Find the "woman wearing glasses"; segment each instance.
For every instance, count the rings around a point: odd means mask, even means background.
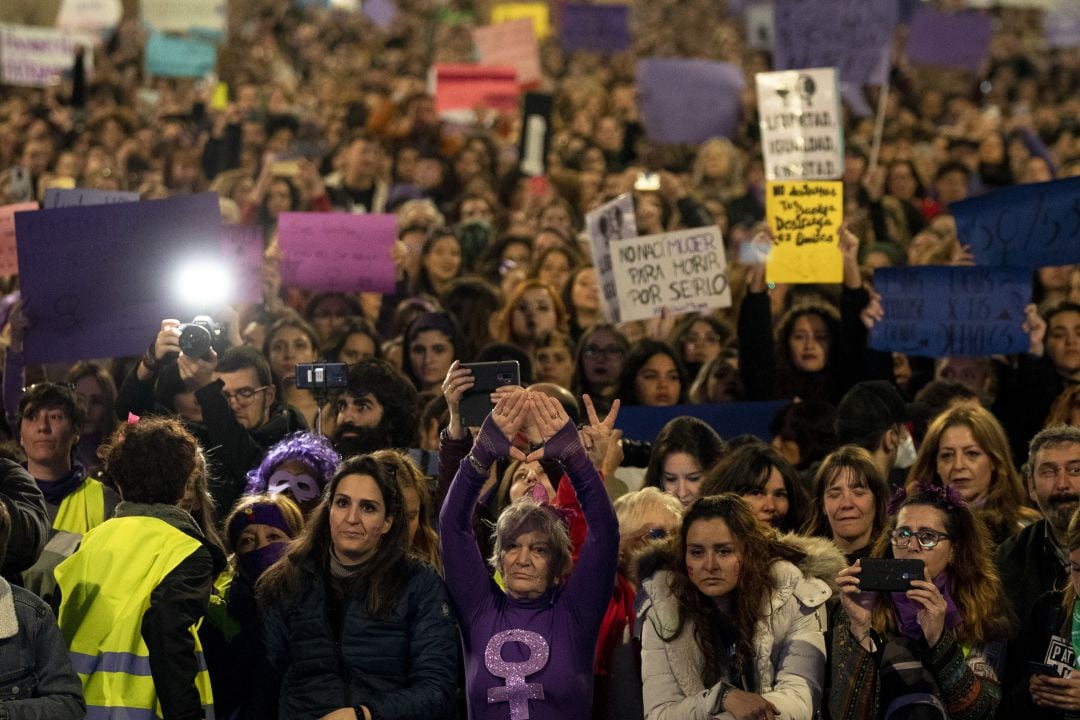
[[[991,554],[986,528],[954,489],[928,485],[915,486],[901,501],[889,525],[874,547],[873,556],[922,560],[926,579],[914,580],[907,592],[861,592],[862,559],[840,572],[837,578],[842,609],[832,630],[831,647],[832,679],[828,710],[834,719],[881,717],[884,709],[907,716],[924,710],[936,716],[958,719],[994,718],[1001,697],[1000,680],[1004,663],[1005,645],[1014,625]]]
[[[629,344],[624,336],[618,332],[614,326],[609,324],[597,324],[583,334],[578,346],[575,366],[574,385],[573,389],[576,395],[589,394],[598,409],[605,411],[610,405],[615,396],[615,387],[625,358],[629,350]]]

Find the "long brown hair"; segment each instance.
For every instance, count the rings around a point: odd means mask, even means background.
[[[714,623],[725,621],[714,602],[699,591],[689,578],[686,563],[687,538],[690,527],[696,522],[720,519],[726,523],[738,548],[740,563],[738,583],[733,598],[733,618],[737,637],[735,645],[734,668],[754,686],[760,681],[755,672],[753,634],[760,617],[762,604],[777,587],[770,569],[772,562],[779,559],[798,562],[804,558],[803,552],[779,539],[774,530],[760,522],[747,502],[734,492],[698,499],[687,512],[680,527],[673,578],[671,586],[679,607],[679,621],[667,642],[679,635],[687,621],[693,622],[695,639],[703,653],[702,681],[708,687],[720,681],[723,668],[712,630]]]
[[[394,470],[394,474],[402,490],[411,489],[417,493],[420,502],[419,515],[419,522],[416,534],[408,551],[412,555],[419,558],[441,570],[441,563],[438,537],[432,525],[432,507],[431,496],[424,477],[420,470],[408,455],[394,450],[379,450],[371,454],[375,459]]]
[[[824,510],[824,498],[830,483],[845,469],[851,472],[854,486],[868,488],[874,497],[874,508],[875,512],[871,532],[870,545],[880,536],[887,519],[888,487],[868,450],[854,445],[846,445],[829,454],[821,463],[814,477],[813,494],[811,501],[810,516],[802,530],[804,535],[832,538],[834,533]]]

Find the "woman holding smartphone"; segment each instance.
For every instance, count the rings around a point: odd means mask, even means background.
[[[917,485],[890,512],[890,523],[875,545],[872,557],[922,560],[926,578],[912,581],[907,592],[873,592],[860,586],[864,569],[861,560],[840,572],[837,581],[842,609],[832,630],[831,647],[832,679],[828,708],[833,720],[878,717],[888,708],[889,715],[929,712],[934,716],[965,720],[994,717],[1001,699],[1000,679],[1003,669],[1005,645],[1013,626],[1004,592],[991,557],[986,529],[952,487]]]

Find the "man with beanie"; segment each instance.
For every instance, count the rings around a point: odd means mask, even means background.
[[[844,396],[838,405],[834,427],[840,443],[856,445],[867,450],[884,478],[894,487],[903,483],[903,477],[894,479],[890,477],[894,469],[902,470],[911,466],[917,456],[912,438],[905,425],[908,419],[908,407],[893,384],[882,379],[857,383]]]

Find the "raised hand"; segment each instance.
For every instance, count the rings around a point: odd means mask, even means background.
[[[926,579],[922,580],[912,580],[910,589],[906,593],[907,597],[917,602],[922,607],[915,616],[929,646],[934,647],[940,639],[944,630],[947,604],[941,593],[931,580],[927,570]]]
[[[461,367],[460,361],[455,360],[451,365],[443,382],[442,386],[443,394],[447,402],[449,414],[449,426],[448,431],[451,438],[459,440],[466,438],[460,411],[460,402],[464,392],[474,386],[475,382],[471,369]]]
[[[616,450],[622,435],[621,430],[615,430],[614,426],[620,406],[620,401],[616,399],[607,415],[602,422],[599,418],[589,394],[583,396],[589,424],[581,429],[580,434],[582,443],[594,465],[599,470],[604,471],[606,475],[613,470],[611,466],[616,452],[621,455],[621,449]],[[621,465],[621,456],[619,461]]]
[[[851,632],[865,649],[864,641],[871,628],[872,609],[875,601],[874,593],[862,592],[860,586],[861,561],[856,560],[855,564],[840,571],[836,579],[840,593],[839,598],[843,609],[849,619]]]
[[[1029,353],[1034,356],[1040,357],[1044,354],[1047,325],[1039,313],[1036,304],[1030,304],[1025,307],[1025,317],[1022,327],[1023,331],[1029,335],[1030,341]]]
[[[545,443],[558,433],[565,426],[570,422],[565,410],[559,402],[551,397],[542,393],[529,393],[531,413],[531,422]],[[526,460],[535,461],[545,457],[545,447],[540,447],[529,454]]]

